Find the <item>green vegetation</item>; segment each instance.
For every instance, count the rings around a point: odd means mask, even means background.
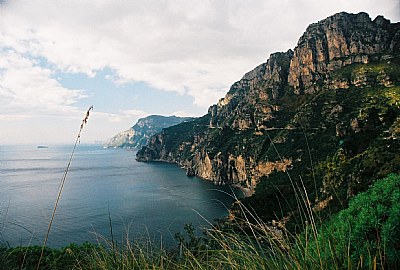
[[[388,77],[392,78],[395,83],[399,82],[398,74],[400,74],[400,61],[398,56],[386,61],[372,61],[371,63],[365,64],[360,63],[351,65],[343,68],[336,72],[333,77],[336,79],[343,79],[352,80],[356,79],[360,75],[364,75],[368,78],[372,79],[373,78],[381,79],[387,75]],[[371,82],[375,81],[370,80]]]
[[[400,181],[400,175],[390,174],[385,178],[377,181],[365,192],[359,194],[351,200],[348,207],[321,224],[308,203],[302,206],[306,228],[302,234],[293,235],[278,225],[265,224],[255,217],[251,218],[256,222],[249,222],[252,213],[241,205],[244,216],[250,218],[205,230],[205,236],[199,237],[190,225],[185,226],[186,234],[176,234],[177,246],[169,250],[162,249],[151,243],[133,245],[132,243],[118,244],[106,243],[102,245],[84,244],[79,246],[73,244],[61,249],[45,249],[40,269],[238,269],[397,269],[400,265]],[[19,247],[0,250],[0,268],[5,270],[10,269],[35,269],[42,247],[34,247]]]
[[[336,212],[345,207],[352,196],[365,190],[375,179],[385,177],[389,172],[400,172],[400,138],[400,92],[399,77],[398,58],[394,58],[389,62],[372,62],[368,64],[352,64],[332,74],[333,78],[346,78],[353,79],[361,73],[366,74],[368,84],[364,86],[351,85],[346,89],[323,89],[315,94],[305,95],[295,98],[289,94],[282,97],[283,105],[281,110],[275,114],[278,119],[287,119],[285,125],[290,125],[292,129],[277,131],[268,131],[263,143],[255,144],[257,149],[263,149],[257,155],[246,153],[258,160],[279,160],[279,156],[293,159],[293,167],[289,172],[293,177],[293,185],[288,180],[286,173],[274,173],[266,177],[262,177],[253,196],[242,202],[254,210],[263,220],[280,219],[294,211],[299,215],[294,187],[304,185],[312,202],[319,202],[333,195],[333,200],[329,203],[328,213]],[[388,87],[381,85],[379,75],[390,73],[392,86]],[[301,223],[294,218],[288,228],[293,232],[303,229]],[[279,141],[284,143],[273,143]]]
[[[57,249],[44,248],[43,257],[41,260],[41,265],[40,269],[74,269],[84,269],[92,260],[91,256],[96,249],[95,245],[87,244],[80,245],[70,244],[68,247]],[[4,248],[0,249],[0,269],[8,270],[9,269],[36,269],[39,259],[41,256],[42,246],[32,246],[30,247],[17,247],[8,249]]]
[[[307,252],[304,257],[306,261],[317,258],[324,264],[326,269],[334,268],[341,269],[353,268],[370,269],[375,269],[377,264],[379,268],[392,269],[398,269],[400,265],[400,175],[391,174],[386,178],[376,181],[366,192],[360,193],[351,200],[348,208],[341,211],[321,226],[316,237],[310,237],[311,232],[309,230],[301,235],[296,246],[302,247],[307,242]],[[307,241],[308,238],[312,239]]]

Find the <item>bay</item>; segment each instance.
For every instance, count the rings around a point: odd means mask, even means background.
[[[228,209],[234,200],[233,195],[240,193],[227,186],[216,186],[209,182],[195,177],[187,177],[184,170],[173,164],[157,163],[142,163],[135,160],[136,151],[128,149],[104,149],[98,145],[78,145],[65,184],[48,241],[49,247],[61,247],[73,242],[79,244],[87,241],[95,243],[103,238],[111,241],[110,224],[110,217],[115,241],[122,242],[127,240],[136,241],[143,239],[162,243],[169,247],[175,243],[174,234],[182,231],[185,224],[191,223],[196,228],[209,227],[211,222],[228,214]],[[62,177],[68,162],[73,145],[53,145],[43,149],[32,145],[0,146],[0,245],[6,246],[31,245],[42,245]]]

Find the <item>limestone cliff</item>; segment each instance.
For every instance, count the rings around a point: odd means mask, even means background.
[[[399,24],[392,24],[380,15],[373,22],[366,13],[352,14],[342,13],[337,14],[317,23],[310,25],[298,42],[291,60],[288,79],[288,84],[293,87],[296,93],[318,91],[326,82],[332,72],[350,64],[357,63],[367,63],[384,53],[390,53],[398,52],[400,48]]]
[[[107,141],[104,145],[106,147],[129,148],[137,148],[139,149],[147,144],[151,136],[159,132],[163,129],[180,123],[184,121],[188,121],[193,118],[170,116],[151,115],[144,118],[140,118],[134,126],[127,130],[119,133],[114,136]]]
[[[293,50],[272,54],[267,62],[258,66],[232,85],[226,96],[210,107],[206,115],[194,121],[180,124],[166,129],[151,138],[149,144],[137,153],[138,161],[157,160],[176,163],[188,169],[188,173],[219,183],[235,183],[255,194],[246,200],[262,216],[270,219],[293,210],[296,204],[296,187],[302,186],[309,191],[309,198],[319,205],[333,196],[332,203],[342,204],[355,193],[366,188],[374,178],[382,176],[391,171],[399,171],[400,131],[400,23],[393,23],[380,16],[372,21],[366,13],[353,14],[339,13],[309,26]],[[380,163],[378,168],[374,162]]]

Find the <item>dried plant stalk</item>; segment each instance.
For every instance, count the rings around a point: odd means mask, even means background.
[[[70,167],[75,150],[77,145],[80,141],[81,133],[84,127],[84,126],[87,122],[91,111],[93,111],[93,105],[88,109],[84,118],[82,121],[73,149],[70,156],[68,164],[65,170],[61,180],[56,200],[48,227],[46,235],[43,243],[40,257],[36,269],[39,270],[41,262],[47,242],[48,238],[51,228],[55,215],[58,205],[63,189],[68,172]]]

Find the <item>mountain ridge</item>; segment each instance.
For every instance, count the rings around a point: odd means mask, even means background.
[[[400,94],[400,23],[393,23],[379,15],[372,21],[366,13],[352,14],[341,12],[313,24],[308,27],[293,50],[271,54],[267,62],[246,73],[240,80],[232,85],[228,93],[214,105],[210,107],[206,115],[190,123],[186,123],[166,129],[151,138],[149,144],[137,153],[137,160],[142,161],[156,160],[176,163],[186,168],[195,175],[219,183],[237,184],[254,196],[244,200],[268,220],[283,216],[275,211],[280,208],[282,213],[289,213],[294,206],[293,198],[295,191],[287,176],[293,174],[297,185],[304,185],[310,192],[309,196],[315,205],[343,205],[350,197],[366,188],[374,178],[384,177],[386,173],[400,171],[400,163],[395,152],[400,150],[399,140],[400,122],[399,118]],[[283,208],[277,204],[277,197],[288,202]],[[370,162],[381,162],[379,167]]]

